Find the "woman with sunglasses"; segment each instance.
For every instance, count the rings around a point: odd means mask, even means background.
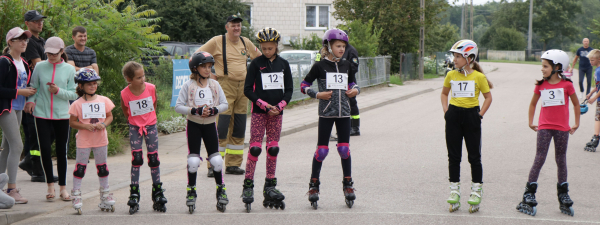
[[[21,53],[26,50],[28,39],[32,35],[29,31],[25,31],[18,27],[10,29],[6,36],[7,47],[3,51],[0,57],[0,128],[2,131],[2,147],[4,150],[0,152],[0,173],[7,172],[8,186],[6,192],[10,197],[0,192],[0,208],[10,208],[15,203],[24,204],[29,201],[20,195],[20,190],[16,188],[16,179],[20,157],[23,150],[23,145],[20,130],[20,124],[22,116],[22,112],[27,97],[36,93],[35,89],[28,87],[31,73],[25,60],[20,57]],[[2,183],[7,179],[1,179]]]
[[[30,85],[40,91],[28,98],[25,108],[25,112],[32,113],[35,118],[35,124],[38,142],[40,147],[43,168],[48,186],[48,192],[45,198],[50,201],[55,198],[55,193],[53,181],[53,171],[51,151],[52,140],[49,134],[53,133],[55,137],[55,141],[58,173],[60,190],[60,196],[63,201],[70,201],[71,199],[66,187],[67,159],[67,149],[69,140],[69,100],[77,100],[76,85],[74,81],[75,68],[66,62],[66,55],[64,51],[65,46],[63,40],[58,37],[51,37],[46,41],[45,50],[49,60],[38,63],[33,72]]]

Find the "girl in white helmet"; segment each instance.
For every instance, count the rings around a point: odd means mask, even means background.
[[[491,86],[486,77],[482,72],[481,68],[475,60],[477,58],[478,50],[476,43],[470,40],[462,40],[455,43],[450,50],[454,56],[454,62],[457,69],[449,72],[445,78],[441,95],[441,100],[446,122],[446,139],[449,161],[449,177],[451,194],[447,201],[450,205],[449,211],[453,212],[459,209],[460,205],[460,167],[463,138],[465,141],[468,154],[468,160],[471,166],[472,181],[471,194],[468,202],[471,206],[469,212],[477,212],[481,201],[482,191],[481,137],[481,121],[492,103]],[[479,107],[479,96],[481,92],[485,99],[482,108]],[[448,101],[448,97],[451,90],[450,101]]]
[[[580,105],[572,81],[563,75],[563,69],[569,64],[569,57],[564,51],[558,50],[548,50],[542,56],[542,70],[543,79],[537,82],[529,109],[529,126],[532,130],[537,132],[537,144],[536,155],[533,165],[530,170],[528,181],[523,196],[523,201],[518,204],[516,208],[521,212],[534,216],[537,212],[535,195],[538,184],[537,183],[540,171],[546,159],[551,140],[554,139],[555,151],[555,155],[558,171],[557,193],[561,212],[573,216],[574,212],[572,207],[573,203],[568,194],[567,171],[566,156],[568,139],[568,135],[573,133],[579,128],[580,114]],[[569,97],[574,107],[575,125],[570,127],[569,124]],[[541,107],[538,125],[534,125],[533,121],[535,112],[536,105],[541,98]]]

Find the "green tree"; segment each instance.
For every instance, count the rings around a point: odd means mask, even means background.
[[[419,35],[419,31],[421,24],[420,17],[422,12],[419,1],[409,0],[335,0],[333,4],[336,11],[332,13],[336,19],[344,21],[352,21],[360,19],[366,21],[370,19],[374,19],[373,25],[375,29],[383,29],[380,39],[379,53],[383,55],[392,55],[392,71],[397,71],[399,63],[399,56],[401,52],[414,52],[418,50]],[[429,29],[433,26],[437,25],[440,19],[436,16],[450,6],[446,0],[425,0],[425,30]]]
[[[357,51],[360,57],[373,57],[378,55],[379,41],[383,28],[375,29],[373,26],[373,19],[369,19],[368,23],[363,23],[362,19],[358,19],[347,24],[342,24],[337,27],[340,29],[349,31],[349,42]]]
[[[5,38],[8,31],[14,27],[20,27],[24,28],[24,18],[23,16],[25,12],[23,11],[24,5],[22,1],[8,0],[0,0],[0,40],[2,40],[0,44],[0,52],[6,45]]]
[[[156,24],[160,26],[155,30],[166,34],[173,40],[187,42],[199,42],[204,43],[214,36],[226,33],[225,26],[227,17],[234,14],[239,14],[243,16],[249,6],[243,3],[239,0],[197,0],[175,1],[153,0],[133,0],[138,4],[143,5],[147,5],[151,8],[156,10],[158,16],[164,18]]]
[[[320,50],[322,46],[322,38],[317,35],[313,33],[308,37],[304,37],[300,38],[295,41],[291,40],[290,42],[290,46],[295,50]]]
[[[431,52],[448,51],[455,42],[460,39],[459,29],[456,25],[449,23],[442,25],[434,26],[427,30],[426,29],[425,48],[427,52]]]
[[[495,50],[523,50],[527,47],[526,39],[523,33],[519,32],[515,28],[499,27],[494,29],[490,28],[484,35],[482,38],[484,45]]]
[[[579,1],[575,0],[535,0],[534,5],[535,10],[534,11],[535,16],[533,20],[533,30],[536,32],[537,36],[543,44],[543,50],[546,50],[548,45],[552,40],[564,38],[573,39],[578,36],[579,28],[575,26],[575,22],[574,20],[577,14],[581,13],[582,6]]]

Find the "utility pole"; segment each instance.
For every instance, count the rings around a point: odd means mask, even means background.
[[[420,32],[419,53],[419,79],[422,80],[424,79],[424,58],[423,60],[424,54],[424,40],[425,36],[424,31],[425,30],[424,26],[425,16],[424,18],[425,4],[425,0],[420,0],[421,11],[421,15],[420,19],[421,23]]]
[[[473,27],[474,11],[473,4],[473,0],[471,0],[470,4],[471,4],[470,23],[470,39],[473,40],[474,36]]]
[[[464,28],[464,24],[465,24],[464,20],[465,16],[465,12],[464,3],[463,4],[461,16],[461,25],[460,29],[461,29],[460,33],[461,39],[464,39],[464,32],[465,34]]]
[[[530,0],[529,20],[528,40],[527,53],[527,57],[531,57],[532,43],[532,22],[533,0]]]

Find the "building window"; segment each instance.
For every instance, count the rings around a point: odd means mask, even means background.
[[[244,12],[244,18],[243,16],[244,21],[247,21],[251,27],[252,23],[252,4],[248,4]]]
[[[306,23],[305,27],[308,29],[327,29],[329,26],[329,6],[327,5],[307,5],[306,8]]]

